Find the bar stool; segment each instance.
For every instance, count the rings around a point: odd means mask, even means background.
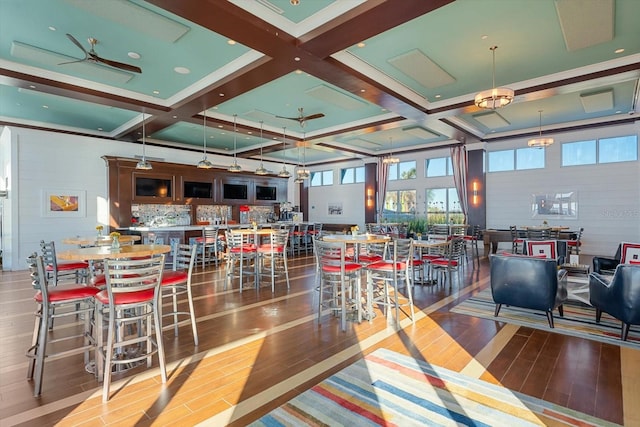
[[[56,252],[54,241],[46,242],[42,239],[40,243],[43,260],[45,264],[47,279],[52,282],[54,286],[58,285],[60,280],[68,279],[71,275],[75,278],[75,283],[80,283],[84,282],[88,274],[89,264],[86,262],[58,262]]]
[[[219,236],[219,227],[205,227],[203,230],[203,235],[194,240],[199,244],[202,251],[201,254],[202,267],[204,270],[206,262],[214,262],[216,266],[218,265],[219,255],[219,245],[220,241]]]
[[[179,317],[183,317],[187,316],[190,320],[195,347],[199,344],[193,301],[191,286],[191,280],[198,249],[198,245],[179,244],[174,246],[172,265],[172,269],[163,271],[161,284],[163,299],[167,298],[171,298],[171,312],[163,313],[163,317],[173,317],[174,335],[178,337],[179,321]],[[178,298],[181,294],[187,296],[188,311],[178,309]]]
[[[99,380],[103,380],[103,392],[102,401],[107,402],[109,397],[112,369],[138,363],[146,359],[148,368],[152,367],[152,356],[157,353],[158,357],[162,383],[166,383],[167,378],[162,333],[162,325],[161,284],[165,255],[136,259],[111,259],[105,260],[106,289],[96,293],[97,347],[96,366]],[[103,335],[103,325],[106,320],[108,330],[106,342]],[[151,331],[155,331],[155,337]]]
[[[272,292],[275,292],[275,286],[276,276],[284,275],[288,290],[290,286],[287,259],[287,244],[289,240],[289,233],[288,229],[279,229],[271,231],[269,242],[258,246],[257,251],[260,263],[262,264],[261,272],[264,274],[264,266],[269,265],[267,270],[271,279],[271,284]]]
[[[409,308],[409,316],[412,322],[415,323],[413,306],[412,289],[414,254],[413,239],[394,239],[388,244],[391,252],[391,259],[375,262],[366,266],[368,302],[367,312],[371,313],[375,304],[382,305],[385,315],[389,318],[389,308],[394,308],[396,328],[399,324],[400,307],[405,306]],[[406,297],[402,297],[399,291],[399,282],[405,282]],[[399,298],[405,298],[407,302],[401,302]]]
[[[227,260],[226,269],[225,289],[227,288],[227,284],[231,284],[232,279],[238,278],[239,282],[240,292],[242,292],[244,276],[249,274],[256,275],[257,249],[255,243],[250,241],[250,234],[234,233],[228,230],[225,231],[227,248],[226,255]],[[254,264],[252,269],[250,264],[252,261]],[[238,267],[238,273],[236,273],[236,264]]]
[[[43,258],[34,253],[26,259],[29,265],[33,288],[37,290],[34,299],[38,305],[35,315],[35,320],[32,343],[26,354],[29,359],[27,378],[32,381],[35,375],[34,396],[41,396],[45,362],[77,354],[84,353],[84,361],[85,365],[90,362],[89,353],[95,350],[95,342],[92,332],[92,322],[94,310],[94,297],[100,289],[82,285],[65,285],[49,288],[48,281]],[[79,316],[84,319],[84,326],[80,334],[76,334],[72,336],[58,336],[54,339],[48,331],[54,317]],[[81,336],[83,344],[57,353],[47,352],[48,344],[63,342],[76,342]]]

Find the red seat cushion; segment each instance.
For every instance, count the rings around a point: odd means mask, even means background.
[[[364,255],[359,255],[359,261],[361,262],[365,262],[369,263],[378,262],[383,260],[383,257],[379,255],[373,254],[362,254]]]
[[[60,271],[68,271],[82,269],[88,269],[89,267],[88,263],[86,262],[70,262],[66,263],[57,263],[57,270]],[[49,264],[49,265],[46,266],[46,270],[49,271],[53,271],[53,266]]]
[[[395,264],[391,261],[382,261],[374,263],[373,263],[367,266],[367,269],[372,270],[394,271],[393,270],[393,264]],[[402,262],[396,262],[396,270],[402,270],[406,268],[406,263]]]
[[[118,293],[114,294],[114,303],[117,305],[140,303],[146,302],[152,300],[154,296],[154,289],[149,289],[147,290],[123,293]],[[109,304],[108,292],[105,290],[96,293],[96,299],[104,304]]]
[[[188,282],[188,272],[182,271],[164,270],[162,276],[161,282],[162,286],[169,286]]]
[[[440,255],[432,254],[425,254],[421,256],[424,261],[429,261],[441,258],[441,256]]]
[[[431,263],[432,265],[443,266],[448,266],[449,264],[449,260],[446,258],[440,258],[438,259],[432,260]],[[451,262],[451,266],[457,266],[458,264],[459,263],[455,260],[452,260]]]
[[[334,273],[340,273],[341,269],[340,265],[330,264],[326,264],[322,266],[322,270],[323,272]],[[361,265],[354,263],[345,263],[345,272],[353,272],[361,269],[362,267]]]
[[[270,244],[263,244],[259,246],[257,250],[261,253],[283,253],[284,251],[284,245],[274,246],[272,250],[272,248]]]
[[[57,286],[55,287],[48,288],[49,300],[52,302],[73,301],[73,300],[86,298],[94,296],[100,291],[98,288],[91,286]],[[37,291],[34,298],[38,303],[42,303],[42,295],[41,291]]]
[[[569,246],[581,246],[582,242],[574,241],[568,241],[565,243]]]
[[[233,247],[229,249],[231,253],[252,253],[257,251],[256,246],[252,244],[248,245],[247,245],[240,247]]]

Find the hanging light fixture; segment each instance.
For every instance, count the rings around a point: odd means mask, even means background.
[[[150,170],[152,169],[152,165],[148,162],[146,161],[145,138],[146,134],[145,129],[145,116],[143,112],[142,117],[142,145],[143,151],[142,158],[136,165],[136,169],[139,170]]]
[[[541,115],[543,110],[538,110],[539,114],[539,137],[528,140],[528,147],[535,147],[542,148],[553,144],[555,139],[548,137],[549,138],[542,137],[541,119]]]
[[[307,179],[310,177],[310,172],[306,167],[306,134],[303,134],[303,138],[302,145],[303,149],[302,153],[302,165],[301,169],[300,166],[297,171],[297,178],[302,180]]]
[[[282,162],[283,167],[281,171],[278,174],[279,177],[288,178],[291,176],[290,172],[286,169],[285,160],[285,154],[284,150],[286,149],[286,142],[285,144],[286,138],[286,127],[284,127],[283,130],[283,164]]]
[[[263,166],[263,145],[262,147],[263,141],[263,120],[259,123],[261,124],[260,133],[260,166],[256,169],[255,174],[258,175],[264,175],[268,174],[268,170]]]
[[[204,112],[203,127],[203,159],[197,164],[197,168],[204,169],[209,169],[213,168],[213,164],[207,159],[206,145],[207,147],[206,140],[206,111]]]
[[[393,142],[392,138],[390,138],[390,152],[389,156],[384,158],[383,161],[384,164],[395,164],[399,163],[400,159],[396,157],[393,156],[393,150],[392,146]]]
[[[234,158],[233,163],[230,167],[229,165],[228,171],[233,172],[241,172],[242,168],[237,164],[236,150],[237,146],[237,130],[236,121],[237,115],[234,114]]]
[[[503,87],[496,87],[495,82],[495,51],[498,46],[493,46],[489,48],[492,52],[493,58],[493,84],[492,89],[483,91],[479,93],[475,96],[475,105],[480,108],[491,109],[501,108],[511,103],[514,97],[514,92],[512,89]]]

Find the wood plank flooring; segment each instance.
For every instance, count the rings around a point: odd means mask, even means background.
[[[274,294],[268,286],[257,290],[247,286],[241,294],[235,282],[233,289],[224,290],[224,267],[198,268],[194,274],[195,309],[198,315],[199,347],[194,347],[189,325],[184,325],[176,338],[171,329],[164,332],[169,378],[165,386],[161,383],[156,360],[153,369],[137,368],[114,378],[111,401],[101,403],[101,388],[92,375],[85,372],[81,355],[46,363],[42,397],[32,397],[33,384],[26,380],[27,359],[23,354],[30,344],[35,305],[27,271],[0,273],[0,425],[46,426],[159,425],[245,425],[309,387],[374,350],[383,347],[488,381],[620,424],[640,426],[640,351],[523,327],[451,313],[449,309],[473,293],[488,286],[488,262],[484,258],[479,267],[466,266],[459,283],[433,286],[417,286],[414,290],[415,305],[420,309],[414,324],[401,316],[401,330],[389,326],[381,313],[371,322],[349,323],[347,332],[340,331],[339,319],[326,314],[318,324],[316,316],[317,295],[314,289],[314,260],[312,256],[290,258],[291,289],[279,281]],[[60,334],[79,328],[79,322],[57,323]]]

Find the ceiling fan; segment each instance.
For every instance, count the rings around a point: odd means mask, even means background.
[[[88,52],[75,37],[67,33],[66,36],[77,46],[84,52],[85,56],[83,59],[62,63],[58,65],[87,61],[104,64],[108,66],[132,72],[141,73],[141,68],[132,65],[102,58],[94,50],[95,45],[98,44],[98,40],[91,37],[87,39],[90,45],[90,49]]]
[[[310,116],[305,116],[302,107],[301,107],[299,108],[298,109],[299,113],[299,117],[293,117],[275,116],[278,118],[286,119],[291,120],[298,121],[301,127],[305,127],[306,121],[321,118],[325,116],[323,113],[319,113],[308,115]]]

